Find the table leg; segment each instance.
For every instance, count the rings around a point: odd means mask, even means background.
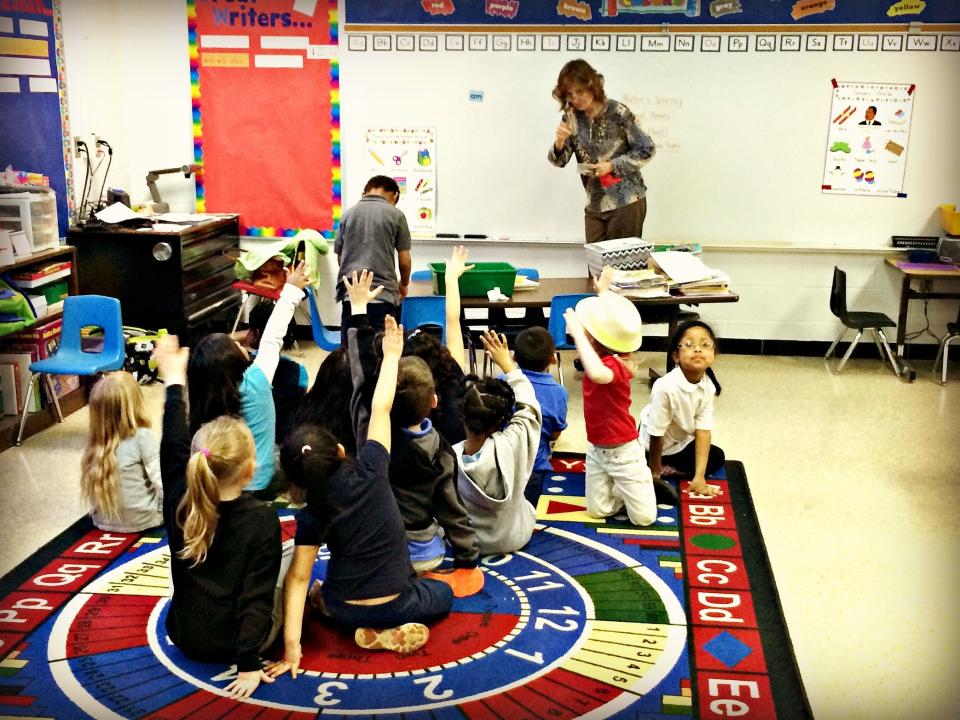
[[[904,275],[901,288],[900,304],[897,328],[897,337],[896,341],[898,357],[903,357],[905,348],[905,340],[909,301],[911,292],[911,281],[909,275]]]
[[[677,329],[679,323],[678,321],[680,310],[679,305],[671,307],[668,324],[667,342],[668,346],[666,350],[666,371],[670,372],[673,368],[675,364],[673,358],[672,348],[669,347],[669,343]]]

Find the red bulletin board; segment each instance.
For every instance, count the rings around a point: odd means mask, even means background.
[[[203,169],[198,178],[198,210],[209,212],[239,212],[243,228],[271,229],[263,234],[292,234],[292,229],[307,227],[323,231],[333,229],[335,196],[334,142],[339,123],[332,110],[337,109],[336,53],[337,33],[336,0],[259,0],[250,2],[221,0],[188,0],[194,116],[195,160]]]

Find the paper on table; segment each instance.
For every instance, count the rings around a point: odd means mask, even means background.
[[[106,223],[117,223],[134,219],[142,219],[143,217],[133,211],[123,203],[117,202],[99,211],[95,214],[96,218]]]
[[[683,283],[703,280],[711,277],[712,271],[697,257],[691,253],[680,251],[663,251],[650,253],[652,261],[675,283]]]
[[[14,254],[19,257],[25,257],[32,254],[30,243],[23,231],[12,231],[10,235]]]

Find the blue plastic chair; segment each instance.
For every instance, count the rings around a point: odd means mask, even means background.
[[[339,331],[334,331],[326,328],[321,319],[319,313],[313,288],[309,286],[306,289],[308,302],[310,310],[311,328],[315,344],[321,349],[330,352],[340,349],[341,335]]]
[[[49,396],[55,407],[58,422],[63,423],[63,415],[56,392],[50,379],[50,375],[70,375],[91,376],[108,371],[121,370],[125,360],[125,340],[122,329],[121,308],[119,299],[98,295],[77,295],[67,297],[64,304],[60,346],[51,357],[33,362],[29,366],[31,375],[23,407],[19,429],[15,445],[20,446],[29,407],[32,403],[34,385],[38,377],[42,376]],[[101,328],[103,332],[103,343],[94,350],[84,350],[81,344],[81,330],[87,327]]]
[[[411,276],[411,281],[428,281],[432,280],[432,276],[433,274],[432,270],[429,269],[425,270],[418,270],[413,272]]]
[[[567,309],[575,307],[580,300],[591,296],[591,294],[563,294],[554,296],[551,301],[550,310],[550,316],[548,322],[548,331],[552,337],[557,351],[556,353],[559,382],[563,385],[563,377],[562,366],[559,350],[575,349],[575,345],[567,341],[567,323],[563,316]]]
[[[401,323],[406,333],[410,333],[417,328],[430,325],[441,327],[441,343],[446,343],[446,313],[445,306],[446,298],[442,296],[407,296],[401,303]]]

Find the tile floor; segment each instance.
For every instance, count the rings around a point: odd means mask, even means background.
[[[960,589],[960,504],[957,500],[960,462],[960,377],[955,364],[947,387],[935,382],[928,363],[920,363],[914,384],[900,383],[877,359],[852,360],[839,377],[828,371],[820,358],[720,356],[715,367],[725,388],[716,409],[715,442],[745,465],[799,665],[814,714],[818,719],[956,718],[960,704],[960,637],[957,593]],[[77,480],[88,412],[74,413],[63,425],[51,428],[0,454],[0,572],[4,574],[81,515]],[[570,427],[560,439],[559,449],[584,450],[580,385],[566,356],[567,384],[571,390]],[[158,429],[163,388],[158,384],[144,388]],[[306,364],[314,374],[323,354],[305,342]],[[646,384],[635,384],[633,413],[638,413],[648,393]],[[649,364],[660,367],[663,355],[641,354]]]

